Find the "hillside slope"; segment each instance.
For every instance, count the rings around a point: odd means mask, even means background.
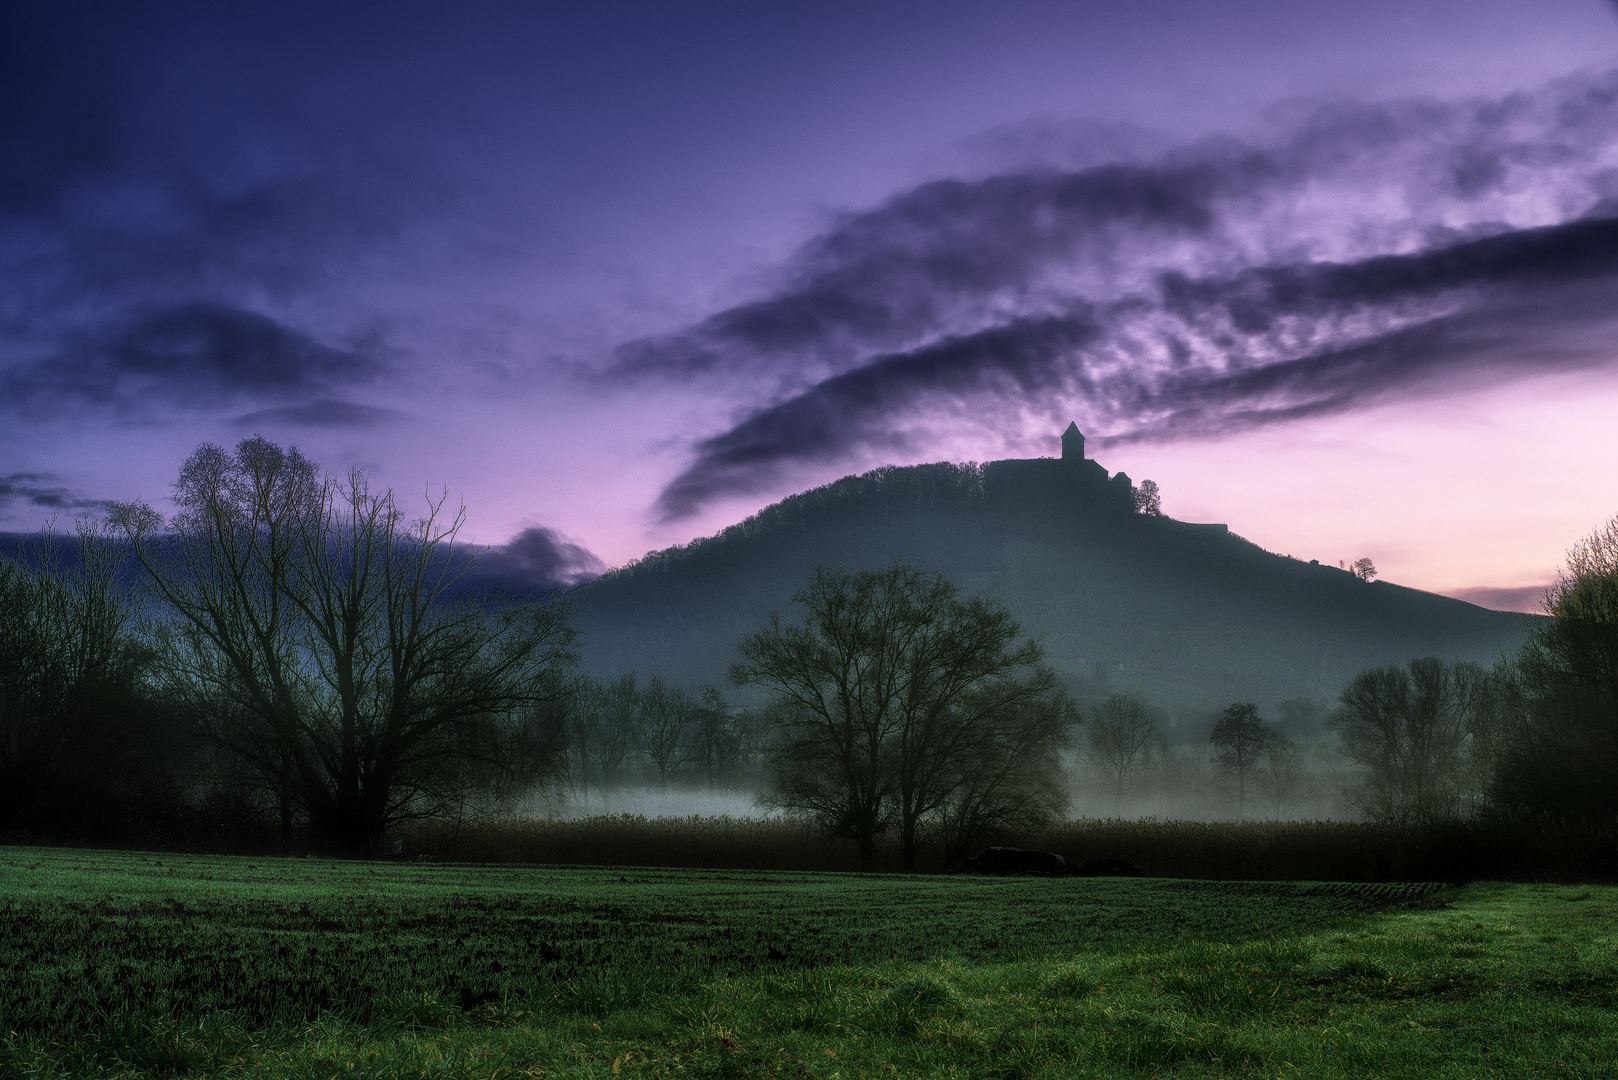
[[[1519,643],[1535,617],[1497,611],[1383,582],[1365,583],[1346,571],[1271,554],[1218,526],[1201,526],[1132,513],[1116,499],[1117,483],[1085,484],[1058,471],[1063,462],[1044,459],[976,467],[945,464],[881,469],[784,500],[717,536],[660,552],[576,590],[571,597],[589,669],[600,676],[632,669],[690,683],[723,680],[739,635],[755,630],[773,609],[792,616],[790,598],[819,562],[859,570],[900,560],[951,576],[965,591],[997,595],[1045,645],[1048,660],[1083,698],[1122,688],[1166,707],[1178,721],[1194,722],[1234,700],[1249,698],[1265,709],[1300,695],[1324,705],[1361,668],[1429,655],[1489,663]],[[1020,471],[1011,484],[1003,464],[1045,468],[1031,483]]]

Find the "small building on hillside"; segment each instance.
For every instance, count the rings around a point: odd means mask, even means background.
[[[984,468],[984,495],[989,505],[1036,504],[1056,509],[1069,508],[1103,513],[1132,514],[1136,511],[1133,485],[1127,474],[1120,472],[1109,477],[1107,470],[1097,462],[1085,457],[1084,436],[1073,422],[1061,435],[1061,458],[1011,459],[988,462]]]

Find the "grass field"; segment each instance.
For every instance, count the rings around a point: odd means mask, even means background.
[[[1449,891],[1425,886],[1091,879],[1009,880],[755,872],[370,864],[0,848],[0,1076],[496,1077],[501,1076],[1129,1077],[1214,1075],[1328,1077],[1618,1076],[1618,888],[1479,884]]]

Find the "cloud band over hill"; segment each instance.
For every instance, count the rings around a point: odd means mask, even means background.
[[[1101,440],[1162,440],[1206,436],[1423,393],[1611,362],[1618,311],[1618,73],[1579,76],[1502,99],[1320,107],[1281,124],[1284,134],[1264,143],[1208,140],[1153,161],[931,182],[836,223],[785,266],[775,292],[719,312],[686,330],[622,347],[607,377],[722,386],[746,403],[730,427],[698,441],[687,467],[663,489],[657,508],[665,519],[688,517],[722,496],[771,490],[800,467],[903,454],[937,428],[993,430],[1017,441],[1028,424],[1053,430],[1070,415]]]

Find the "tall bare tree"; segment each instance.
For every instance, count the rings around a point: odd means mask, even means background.
[[[1272,737],[1266,740],[1260,752],[1253,778],[1254,789],[1264,798],[1273,817],[1278,819],[1283,816],[1287,808],[1302,796],[1309,782],[1309,778],[1300,749],[1294,741],[1277,732],[1272,732]]]
[[[972,774],[984,766],[983,746],[995,731],[1011,732],[1059,696],[1054,675],[1042,666],[1038,642],[1020,640],[1020,628],[1001,605],[982,596],[961,600],[954,585],[942,576],[928,577],[901,563],[883,570],[852,573],[819,566],[810,585],[793,598],[807,612],[803,626],[787,625],[774,613],[765,629],[741,639],[732,681],[761,687],[773,697],[775,787],[766,799],[777,807],[808,814],[831,832],[857,843],[863,868],[872,866],[876,836],[896,825],[907,866],[913,865],[928,819],[942,812]]]
[[[599,720],[594,751],[604,805],[623,785],[625,767],[639,742],[643,718],[643,695],[636,673],[628,672],[616,679],[601,683],[599,687]]]
[[[1351,797],[1362,810],[1382,820],[1432,821],[1456,815],[1461,807],[1471,728],[1485,685],[1484,672],[1475,665],[1421,658],[1404,665],[1369,669],[1354,677],[1340,695],[1341,707],[1332,720],[1342,736],[1346,756],[1363,770],[1363,781]]]
[[[746,752],[747,735],[745,719],[733,713],[723,693],[717,686],[705,685],[700,688],[698,703],[687,731],[689,746],[687,757],[700,771],[710,793],[716,792],[722,782],[732,782]]]
[[[666,791],[671,772],[677,768],[683,759],[688,743],[688,730],[694,721],[698,705],[682,687],[667,682],[659,676],[653,676],[642,695],[642,720],[638,734],[638,748],[657,771],[658,787]]]
[[[564,716],[564,746],[562,756],[562,770],[566,784],[572,796],[587,805],[591,788],[597,785],[596,753],[604,711],[604,685],[586,676],[579,678],[561,703]]]
[[[960,771],[958,782],[947,794],[931,817],[929,832],[943,844],[945,865],[953,864],[981,843],[1009,834],[1032,833],[1049,824],[1067,808],[1068,794],[1059,750],[1067,744],[1071,728],[1080,721],[1079,714],[1065,694],[1052,693],[999,714],[982,725],[971,759],[973,767]]]
[[[531,706],[563,694],[574,668],[573,634],[559,604],[511,605],[448,597],[449,589],[474,561],[455,550],[465,511],[445,521],[442,500],[428,503],[424,517],[408,522],[391,492],[375,493],[358,469],[342,480],[325,477],[299,452],[254,436],[230,451],[205,443],[185,462],[174,490],[178,511],[169,523],[144,503],[114,506],[111,518],[127,536],[155,589],[176,616],[170,662],[180,681],[193,687],[205,714],[202,734],[255,771],[268,790],[280,792],[307,816],[322,849],[350,857],[371,855],[387,827],[410,818],[438,813],[531,779],[550,765],[555,746],[527,720]]]
[[[1114,797],[1115,812],[1121,812],[1123,799],[1130,786],[1154,766],[1161,753],[1162,738],[1158,723],[1144,703],[1130,695],[1114,692],[1099,706],[1089,711],[1086,721],[1086,759],[1111,790]]]

